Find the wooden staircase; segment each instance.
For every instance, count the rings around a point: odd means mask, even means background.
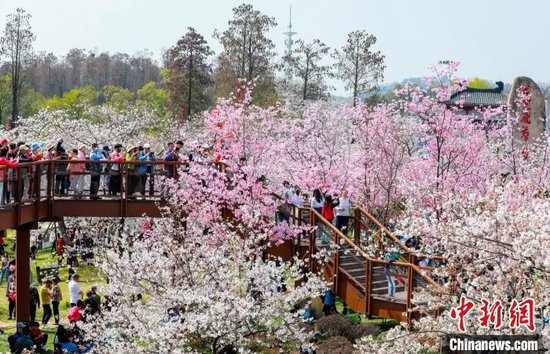
[[[323,276],[335,294],[353,311],[369,315],[408,323],[432,311],[426,308],[426,304],[418,299],[420,291],[437,292],[444,292],[444,288],[428,275],[432,268],[415,265],[415,260],[426,256],[414,252],[362,208],[356,208],[353,220],[353,232],[350,238],[345,235],[312,208],[302,208],[290,205],[289,222],[297,226],[310,226],[309,232],[293,242],[287,242],[286,247],[292,252],[281,252],[282,247],[270,250],[270,253],[281,255],[285,253],[291,255],[298,253],[301,258],[308,260],[309,269]],[[400,253],[398,261],[390,263],[384,260],[384,255],[391,251]],[[390,277],[396,285],[393,294],[389,290]],[[325,262],[320,266],[316,256],[323,258]],[[440,262],[444,259],[440,257],[429,257]],[[372,224],[377,228],[372,232]]]

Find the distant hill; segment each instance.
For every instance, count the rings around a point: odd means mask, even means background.
[[[346,104],[350,104],[353,102],[352,97],[340,96],[331,95],[329,99],[332,102]]]

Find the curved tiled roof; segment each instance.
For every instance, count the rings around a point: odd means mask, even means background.
[[[484,107],[498,107],[507,103],[507,96],[502,93],[503,85],[501,82],[497,82],[497,87],[492,89],[483,89],[467,88],[463,91],[454,93],[446,103],[449,105],[458,105],[465,108]]]

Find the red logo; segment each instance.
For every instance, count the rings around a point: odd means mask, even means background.
[[[456,308],[452,308],[450,314],[452,319],[458,319],[459,321],[459,328],[461,332],[465,332],[465,329],[464,318],[474,307],[475,306],[473,302],[469,300],[463,295],[462,294],[460,301],[460,306]]]
[[[512,328],[519,328],[520,326],[524,326],[532,332],[535,330],[534,317],[534,299],[526,299],[518,303],[517,299],[513,299],[509,311],[509,320],[510,318],[509,327]]]
[[[481,306],[482,315],[480,319],[480,323],[481,327],[488,328],[491,323],[495,329],[500,329],[502,325],[502,319],[503,307],[499,299],[492,304],[487,300],[482,298],[482,308]]]

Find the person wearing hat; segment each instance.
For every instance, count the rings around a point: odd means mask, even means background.
[[[140,180],[139,187],[140,185],[140,192],[143,199],[145,195],[146,183],[148,175],[149,177],[149,195],[153,197],[154,191],[154,175],[155,165],[151,164],[140,164],[138,167],[139,176]],[[149,161],[153,162],[157,160],[155,155],[151,150],[151,145],[147,143],[143,145],[144,150],[139,153],[138,158],[141,161]]]
[[[48,321],[52,316],[52,312],[50,304],[51,304],[51,296],[52,280],[48,278],[43,285],[40,290],[40,298],[42,305],[43,310],[42,323],[43,326],[47,325]]]
[[[72,275],[72,279],[69,283],[68,286],[69,290],[70,300],[71,307],[72,307],[76,306],[77,302],[82,299],[83,295],[83,293],[79,285],[79,276],[76,272]]]
[[[136,164],[130,163],[126,165],[128,174],[128,178],[127,195],[128,198],[136,198],[132,196],[136,191],[137,184],[139,183],[139,177],[136,173]],[[135,145],[130,145],[127,150],[125,156],[125,162],[133,162],[137,161],[138,157],[138,149]]]
[[[57,156],[57,152],[56,151],[55,146],[50,146],[47,150],[47,152],[45,156],[44,155],[44,160],[51,161],[51,160],[55,160]]]
[[[109,195],[115,196],[119,193],[121,193],[121,177],[120,173],[121,169],[121,165],[118,163],[124,161],[124,156],[122,152],[122,144],[118,143],[114,145],[114,152],[111,154],[110,159],[113,162],[118,162],[116,163],[112,164],[110,168],[112,173],[109,177]]]
[[[8,337],[8,341],[10,348],[11,352],[17,353],[21,353],[25,349],[32,349],[34,342],[30,336],[30,331],[26,323],[22,322],[18,322],[16,325],[16,333]]]

